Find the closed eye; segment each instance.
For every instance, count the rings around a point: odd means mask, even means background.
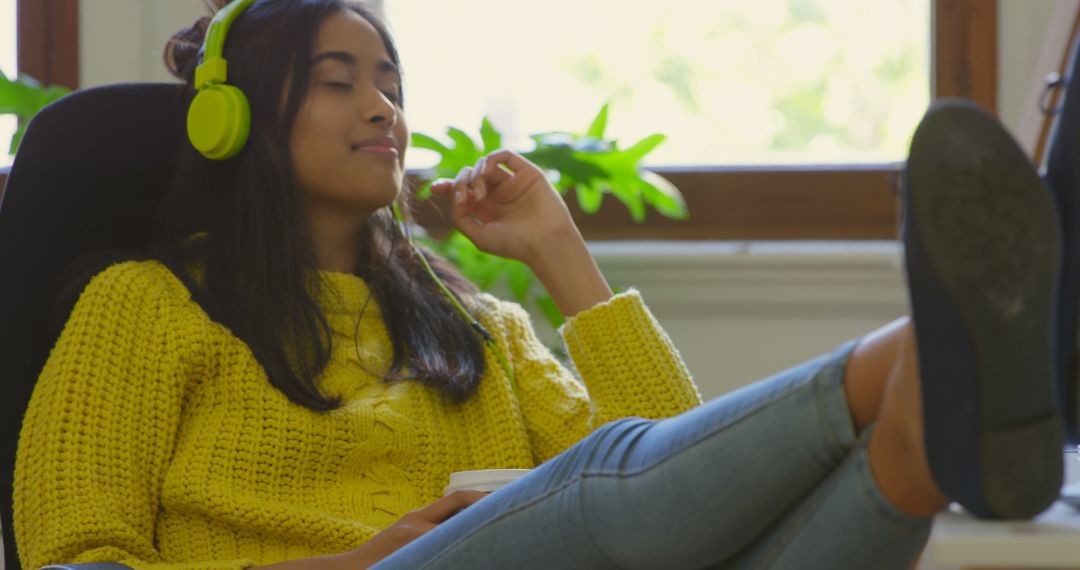
[[[390,101],[396,105],[400,104],[400,100],[396,92],[388,92],[384,91],[383,93]]]
[[[335,82],[325,82],[324,84],[335,90],[345,92],[352,91],[353,85],[349,83]],[[395,105],[400,104],[400,99],[397,93],[393,91],[385,91],[381,92]]]

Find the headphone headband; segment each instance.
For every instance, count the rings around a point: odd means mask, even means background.
[[[238,16],[252,4],[255,0],[234,0],[217,12],[209,25],[204,42],[202,63],[197,67],[195,87],[201,89],[209,84],[218,84],[225,83],[227,78],[227,67],[222,57],[226,38],[229,30]]]

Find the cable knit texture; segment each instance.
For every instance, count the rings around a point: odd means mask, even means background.
[[[331,362],[319,381],[324,393],[343,396],[342,408],[323,414],[293,404],[272,386],[246,345],[204,313],[179,280],[158,261],[115,264],[94,278],[81,295],[42,372],[23,423],[15,470],[15,526],[22,565],[29,570],[50,563],[114,561],[146,569],[232,569],[345,551],[357,547],[408,512],[439,499],[452,471],[497,468],[531,468],[561,452],[602,424],[623,417],[669,418],[700,404],[701,397],[674,347],[634,290],[571,318],[561,331],[581,380],[560,364],[535,335],[528,314],[519,306],[482,293],[474,301],[474,311],[508,354],[520,387],[517,396],[492,354],[477,394],[460,407],[446,403],[437,393],[414,382],[387,384],[380,379],[391,358],[391,344],[374,298],[357,326],[357,317],[369,291],[361,278],[323,271],[322,303],[334,334]]]

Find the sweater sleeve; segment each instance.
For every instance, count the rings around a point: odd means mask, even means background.
[[[625,417],[660,419],[675,416],[701,404],[701,396],[678,353],[637,292],[632,290],[572,317],[560,330],[580,379],[560,363],[537,337],[528,313],[517,304],[502,303],[510,317],[502,324],[510,342],[510,357],[519,389],[518,396],[536,462],[541,463],[565,450],[603,424]]]
[[[187,291],[165,267],[155,262],[127,262],[113,265],[92,279],[80,296],[38,379],[23,423],[16,460],[14,499],[14,521],[22,567],[32,569],[53,563],[115,562],[146,569],[244,568],[254,564],[248,560],[209,561],[187,564],[164,564],[154,544],[160,487],[175,442],[187,385],[206,367],[206,327],[183,310],[190,301]]]

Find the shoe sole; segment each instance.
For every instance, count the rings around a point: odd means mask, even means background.
[[[1059,494],[1063,469],[1063,427],[1054,396],[1053,316],[1060,244],[1054,204],[1025,155],[993,117],[968,102],[946,101],[933,105],[913,137],[906,173],[904,237],[910,297],[919,359],[927,455],[934,480],[946,495],[976,515],[985,518],[1029,518],[1049,507]]]

